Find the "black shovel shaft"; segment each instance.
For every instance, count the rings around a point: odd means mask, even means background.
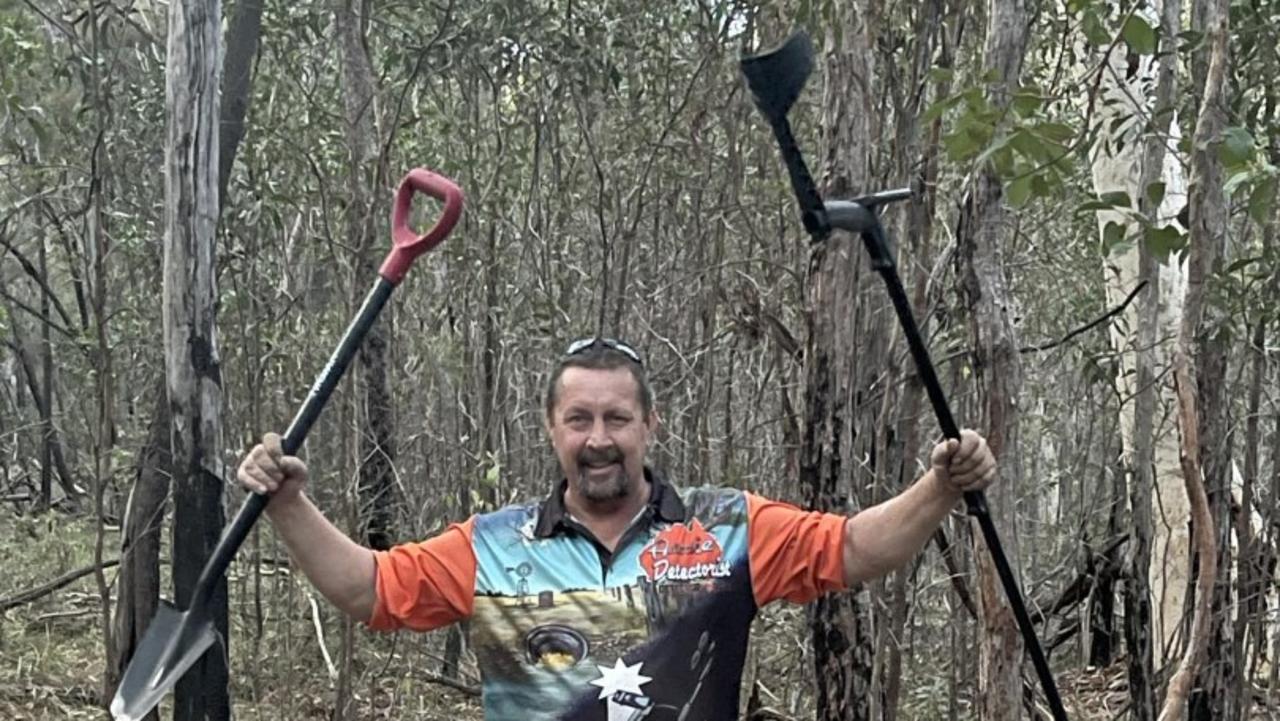
[[[313,384],[306,399],[287,429],[282,439],[282,450],[287,455],[294,455],[300,447],[358,350],[364,337],[375,321],[396,286],[384,278],[379,277],[339,344]],[[223,534],[201,573],[189,608],[193,609],[205,607],[217,583],[228,567],[233,557],[268,504],[270,497],[254,493],[248,496],[234,519]]]
[[[969,514],[976,518],[1007,597],[1055,721],[1067,721],[1067,717],[1055,682],[1021,595],[1018,584],[1006,556],[993,520],[989,511],[985,494],[979,490],[963,494]],[[890,298],[903,330],[916,368],[944,434],[948,438],[959,439],[960,433],[938,379],[928,351],[922,339],[895,265],[890,261],[875,268],[886,284]],[[883,255],[883,238],[877,236],[884,231],[877,228],[862,234],[872,256]],[[881,244],[880,248],[872,248],[872,244]]]

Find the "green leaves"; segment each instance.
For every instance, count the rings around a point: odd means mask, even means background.
[[[1158,208],[1163,201],[1166,193],[1166,183],[1159,181],[1148,184],[1146,191],[1147,198],[1152,208]]]
[[[1255,153],[1253,137],[1247,129],[1237,126],[1233,126],[1225,129],[1219,148],[1219,156],[1224,165],[1229,169],[1245,165],[1253,159]]]
[[[1134,13],[1127,17],[1121,30],[1121,36],[1130,49],[1136,54],[1145,55],[1155,54],[1157,47],[1157,32],[1145,19]]]
[[[1247,193],[1246,210],[1250,218],[1259,225],[1267,223],[1273,216],[1277,191],[1277,178],[1280,174],[1280,170],[1270,164],[1264,154],[1258,152],[1254,138],[1248,129],[1238,126],[1232,126],[1225,129],[1217,148],[1219,158],[1230,175],[1224,185],[1224,191],[1230,197],[1238,197]]]
[[[1247,202],[1247,211],[1251,219],[1259,225],[1265,225],[1273,216],[1278,189],[1276,175],[1272,173],[1255,184]]]
[[[1101,18],[1093,8],[1085,9],[1082,17],[1081,30],[1090,44],[1095,46],[1102,47],[1110,44],[1112,36],[1105,26]]]
[[[1007,184],[1005,190],[1007,202],[1018,208],[1035,199],[1049,196],[1064,187],[1063,176],[1069,169],[1070,145],[1078,135],[1076,129],[1068,124],[1046,117],[1046,93],[1034,83],[1013,89],[1008,108],[996,107],[989,98],[997,96],[996,77],[988,73],[981,78],[981,85],[966,88],[935,102],[923,115],[926,122],[945,117],[950,121],[941,141],[948,158],[953,161],[977,166],[989,164]],[[950,72],[946,70],[945,80],[953,80]]]
[[[1091,45],[1100,48],[1110,47],[1117,40],[1117,32],[1108,27],[1109,9],[1105,3],[1096,3],[1079,0],[1072,0],[1068,5],[1068,12],[1080,14],[1080,31]],[[1134,9],[1123,15],[1121,19],[1111,21],[1120,23],[1118,38],[1123,41],[1131,52],[1138,55],[1155,55],[1159,48],[1159,29]]]
[[[1151,226],[1146,227],[1143,232],[1143,241],[1150,252],[1159,260],[1163,262],[1169,258],[1171,254],[1181,251],[1187,245],[1187,236],[1174,225],[1168,224],[1159,227]]]

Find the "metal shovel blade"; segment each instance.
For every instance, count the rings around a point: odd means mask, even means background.
[[[154,708],[183,675],[217,641],[217,634],[211,619],[206,615],[180,611],[168,602],[162,601],[133,657],[110,705],[110,712],[116,721],[137,721]]]
[[[796,32],[781,46],[773,50],[756,55],[742,58],[740,65],[758,107],[772,123],[784,117],[797,98],[813,68],[813,48],[809,36],[803,32]]]

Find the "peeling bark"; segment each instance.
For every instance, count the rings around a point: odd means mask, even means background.
[[[988,443],[1000,462],[1002,480],[988,492],[989,509],[1009,559],[1017,559],[1019,545],[1014,504],[1021,475],[1019,398],[1022,382],[1018,332],[1013,321],[1013,299],[1005,273],[1003,255],[1009,232],[1009,217],[1003,202],[1003,183],[990,166],[979,168],[963,209],[957,239],[962,291],[970,316],[971,343],[974,350],[974,370]],[[978,704],[979,718],[992,721],[1019,719],[1022,703],[1022,639],[981,533],[974,533],[981,629]],[[984,58],[999,78],[990,97],[994,107],[1007,107],[1012,88],[1017,85],[1027,41],[1027,9],[1022,0],[990,0]]]
[[[1188,696],[1208,650],[1214,586],[1218,569],[1215,528],[1205,487],[1201,457],[1203,447],[1221,439],[1201,438],[1201,416],[1197,365],[1203,357],[1205,287],[1228,225],[1227,210],[1217,145],[1226,123],[1225,84],[1227,57],[1227,2],[1218,0],[1208,4],[1203,28],[1210,55],[1193,143],[1189,206],[1191,223],[1186,300],[1174,357],[1174,379],[1178,400],[1178,417],[1181,436],[1181,463],[1192,516],[1193,544],[1197,571],[1195,606],[1186,650],[1170,683],[1158,721],[1178,721],[1186,717]]]

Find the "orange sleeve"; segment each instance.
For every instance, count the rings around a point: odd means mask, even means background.
[[[810,602],[823,593],[844,588],[844,544],[846,517],[842,515],[801,510],[789,504],[769,500],[747,492],[749,562],[755,601],[760,608],[779,598],[800,604]]]
[[[473,610],[476,573],[476,561],[472,544],[474,516],[463,523],[450,525],[443,533],[423,542],[399,545],[387,551],[375,551],[376,573],[376,596],[373,614],[367,625],[370,629],[387,631],[402,628],[423,631],[438,628],[469,617]]]

